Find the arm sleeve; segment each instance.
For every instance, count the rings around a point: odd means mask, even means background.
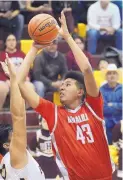
[[[33,79],[38,81],[42,81],[45,85],[49,86],[51,84],[51,80],[50,80],[45,76],[43,74],[43,65],[41,57],[39,57],[37,56],[34,62],[34,65],[32,71],[33,75]]]
[[[98,97],[93,97],[88,95],[86,96],[86,100],[87,102],[98,116],[102,119],[104,118],[103,115],[103,99],[101,93],[99,93]]]
[[[54,127],[55,119],[55,105],[53,103],[42,98],[40,98],[39,104],[37,108],[34,110],[37,112],[46,120],[50,131],[51,133],[53,128]]]
[[[63,78],[65,74],[68,70],[67,65],[67,61],[64,55],[63,57],[62,55],[61,60],[62,60],[61,65],[61,73],[60,71],[61,78]]]
[[[113,15],[112,22],[112,27],[116,30],[120,28],[120,22],[121,22],[119,9],[116,5]]]
[[[97,24],[97,17],[96,12],[93,7],[89,6],[91,7],[88,9],[87,17],[88,23],[89,28],[96,29],[96,30],[100,30],[100,26],[101,25]]]

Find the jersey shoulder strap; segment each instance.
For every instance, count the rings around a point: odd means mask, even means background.
[[[100,118],[94,111],[89,104],[85,101],[85,105],[87,106],[90,111],[94,116],[96,119],[102,122],[105,120],[101,118]]]

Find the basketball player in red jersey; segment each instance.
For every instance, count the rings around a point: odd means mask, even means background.
[[[24,98],[28,101],[30,105],[46,119],[48,124],[51,135],[53,138],[54,151],[56,152],[56,155],[60,156],[68,172],[70,180],[112,180],[112,170],[109,152],[103,126],[103,102],[102,97],[96,84],[93,74],[92,69],[87,58],[74,41],[68,31],[64,14],[62,11],[60,20],[61,24],[61,28],[59,28],[59,32],[63,37],[70,47],[75,57],[77,63],[82,73],[76,72],[68,72],[65,77],[61,86],[60,91],[60,99],[63,105],[64,106],[56,106],[51,102],[39,97],[34,91],[26,86],[25,80],[28,73],[30,67],[33,62],[40,47],[34,44],[28,53],[25,59],[20,68],[20,72],[18,80],[19,86]]]

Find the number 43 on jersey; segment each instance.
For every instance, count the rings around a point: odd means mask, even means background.
[[[94,141],[93,135],[89,124],[85,124],[81,126],[77,125],[77,135],[76,133],[77,140],[79,140],[83,143],[81,144],[89,143],[93,143]]]

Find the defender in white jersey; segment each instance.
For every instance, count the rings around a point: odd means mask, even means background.
[[[14,66],[10,61],[8,57],[8,55],[6,55],[6,63],[1,64],[3,68],[4,72],[10,76],[10,89],[11,87],[10,93],[11,91],[10,98],[10,109],[12,118],[13,128],[13,132],[11,126],[9,125],[0,125],[0,153],[4,156],[1,163],[0,173],[1,175],[0,180],[45,180],[44,173],[40,169],[38,164],[29,153],[26,148],[27,146],[27,141],[26,124],[26,120],[25,103],[21,95],[17,82],[16,76],[16,72]]]

